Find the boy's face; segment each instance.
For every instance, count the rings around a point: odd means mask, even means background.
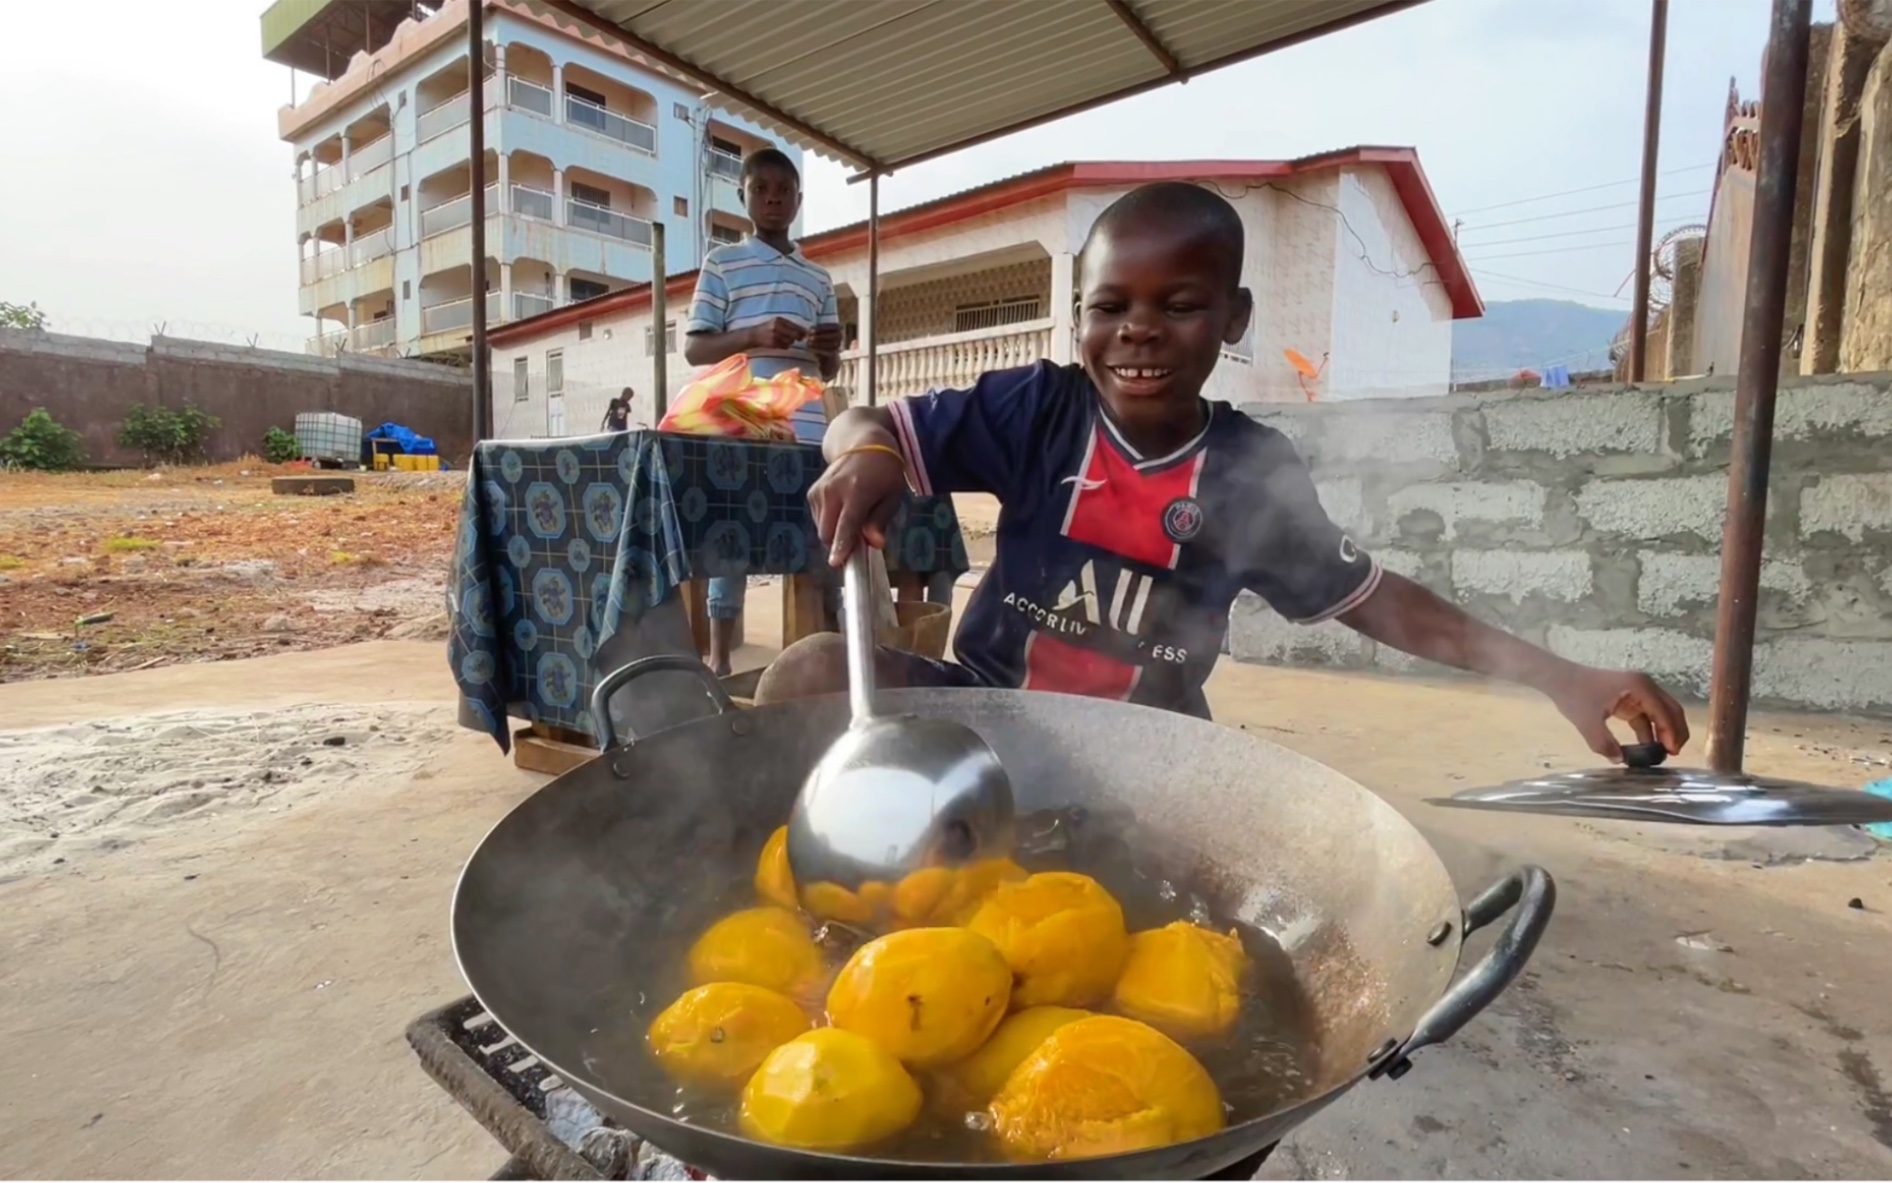
[[[1113,415],[1120,423],[1157,423],[1185,413],[1193,416],[1200,393],[1225,346],[1241,342],[1253,309],[1249,294],[1231,280],[1225,246],[1198,228],[1156,225],[1101,231],[1090,243],[1082,261],[1084,279],[1079,336],[1081,362]]]
[[[799,211],[801,198],[798,182],[794,175],[778,166],[762,165],[751,170],[743,183],[743,202],[750,219],[759,233],[772,234],[787,233]]]

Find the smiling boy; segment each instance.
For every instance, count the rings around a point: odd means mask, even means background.
[[[1244,235],[1238,214],[1222,197],[1195,185],[1167,183],[1140,187],[1114,203],[1096,221],[1081,256],[1083,282],[1078,366],[1038,365],[984,375],[968,390],[941,390],[879,408],[854,408],[833,421],[823,445],[830,464],[809,495],[817,526],[837,567],[861,540],[878,547],[903,493],[989,492],[1001,502],[996,555],[954,635],[955,664],[881,648],[876,663],[883,686],[1014,687],[1116,698],[1208,718],[1203,686],[1223,645],[1234,598],[1247,589],[1298,623],[1333,620],[1409,654],[1535,688],[1549,697],[1599,755],[1621,759],[1609,718],[1677,753],[1689,734],[1681,706],[1644,674],[1583,667],[1475,620],[1452,604],[1380,565],[1326,517],[1304,464],[1286,436],[1200,394],[1224,347],[1241,342],[1253,312],[1252,296],[1239,285]],[[827,633],[796,643],[765,673],[756,700],[773,701],[845,688],[841,638]]]

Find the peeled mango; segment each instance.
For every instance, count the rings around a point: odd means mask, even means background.
[[[702,1086],[734,1088],[745,1082],[771,1051],[810,1029],[810,1019],[794,1001],[779,992],[748,984],[724,982],[700,986],[685,993],[653,1021],[647,1034],[652,1053],[668,1074],[680,1081]]]
[[[1130,938],[1129,953],[1114,991],[1115,1007],[1125,1015],[1145,1022],[1177,1040],[1203,1039],[1227,1033],[1240,1016],[1242,981],[1248,969],[1248,960],[1238,936],[1210,931],[1183,920],[1158,929],[1136,933]]]
[[[1089,1007],[1111,996],[1128,951],[1128,937],[1122,910],[1117,900],[1092,877],[1070,872],[1041,872],[1020,881],[999,884],[972,915],[967,927],[998,945],[1017,978],[1012,1000],[1013,1009],[1044,1005]]]
[[[816,1028],[777,1048],[768,1055],[743,1089],[738,1124],[745,1136],[773,1144],[815,1151],[846,1152],[883,1140],[905,1129],[918,1115],[922,1101],[920,1089],[900,1063],[882,1047],[859,1034],[836,1028]]]
[[[884,935],[858,948],[836,978],[828,994],[827,1009],[832,1024],[870,1038],[908,1066],[924,1068],[944,1065],[971,1055],[985,1042],[1004,1017],[1011,993],[1012,973],[998,949],[989,940],[964,928],[915,928]]]

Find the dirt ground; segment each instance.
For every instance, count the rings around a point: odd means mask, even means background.
[[[357,474],[357,493],[332,499],[272,496],[268,478],[287,470],[248,461],[215,467],[101,474],[9,474],[0,479],[0,682],[152,668],[184,661],[226,660],[390,637],[444,636],[442,592],[463,485],[460,474]]]
[[[0,1144],[9,1150],[0,1174],[22,1177],[485,1177],[505,1157],[493,1140],[424,1076],[401,1036],[411,1018],[464,992],[447,941],[447,906],[456,871],[487,828],[544,780],[515,770],[485,738],[453,727],[452,689],[439,643],[382,642],[62,681],[0,685],[0,796],[13,808],[0,873]],[[1295,1134],[1263,1171],[1270,1178],[1868,1178],[1892,1171],[1892,861],[1856,831],[1759,833],[1505,817],[1428,807],[1423,798],[1593,760],[1554,711],[1531,696],[1476,686],[1223,664],[1210,685],[1218,720],[1329,763],[1388,798],[1435,843],[1466,898],[1520,861],[1545,865],[1560,881],[1558,915],[1526,974],[1495,1006],[1397,1082],[1365,1083]],[[1749,749],[1753,769],[1848,786],[1888,773],[1892,721],[1770,714],[1756,718]],[[773,597],[755,596],[750,637],[773,636]],[[158,782],[150,767],[168,759],[189,774]],[[54,825],[62,808],[105,825]],[[769,656],[754,648],[738,656],[739,669]],[[355,589],[402,576],[378,569]]]

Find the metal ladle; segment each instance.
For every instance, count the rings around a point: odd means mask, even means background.
[[[848,560],[844,571],[842,631],[845,637],[852,722],[805,779],[788,823],[787,854],[797,884],[832,883],[854,891],[868,881],[891,885],[925,867],[951,867],[1010,854],[1015,846],[1014,799],[1008,776],[991,747],[971,727],[943,718],[875,715],[874,620],[866,547],[860,546]]]

